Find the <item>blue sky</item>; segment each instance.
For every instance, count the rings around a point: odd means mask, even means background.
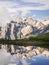
[[[32,17],[32,18],[41,20],[44,19],[49,18],[49,0],[0,0],[0,27],[3,23],[4,24],[11,21],[12,20],[16,20],[17,17]]]

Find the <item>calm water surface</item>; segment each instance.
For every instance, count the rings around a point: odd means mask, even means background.
[[[28,59],[29,58],[23,59],[19,59],[15,57],[15,54],[11,59],[9,64],[7,65],[49,65],[49,58],[45,57],[46,56],[39,55],[35,57],[30,58]]]

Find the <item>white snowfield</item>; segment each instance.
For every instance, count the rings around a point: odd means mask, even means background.
[[[45,25],[48,25],[49,23],[49,19],[45,21],[43,21],[44,26]]]
[[[33,30],[31,26],[27,25],[29,26],[22,28],[21,32],[22,32],[25,37],[26,35],[32,33]]]

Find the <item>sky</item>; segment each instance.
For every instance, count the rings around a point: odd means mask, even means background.
[[[0,0],[0,26],[2,26],[8,22],[10,22],[12,20],[16,20],[17,17],[30,17],[38,20],[42,20],[48,18],[49,18],[49,0]]]

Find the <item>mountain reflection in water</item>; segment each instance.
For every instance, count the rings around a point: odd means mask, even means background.
[[[15,55],[17,54],[11,55],[11,54],[6,52],[5,50],[1,49],[0,52],[0,64],[3,65],[49,65],[49,58],[45,56],[41,55],[38,55],[31,58],[19,58]]]
[[[7,65],[49,65],[49,58],[46,57],[41,55],[38,55],[38,56],[31,58],[27,59],[29,58],[23,59],[19,59],[15,57],[15,59],[13,55],[11,62]]]

